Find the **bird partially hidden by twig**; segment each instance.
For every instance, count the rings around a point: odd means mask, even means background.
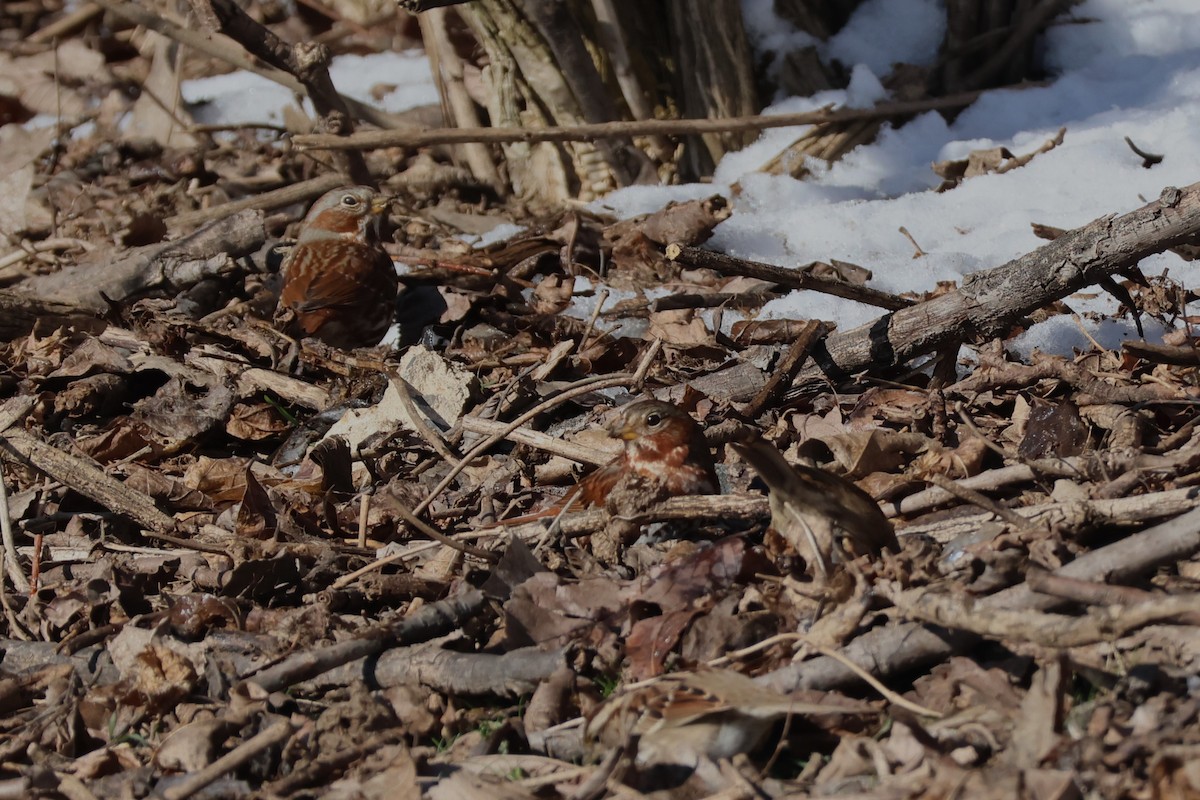
[[[609,429],[609,435],[624,442],[623,452],[606,464],[583,478],[561,501],[545,509],[502,521],[504,525],[519,524],[557,515],[565,509],[573,511],[591,507],[614,507],[622,513],[636,513],[667,497],[717,493],[719,485],[710,449],[699,426],[688,412],[668,403],[651,399],[633,402],[624,407]]]
[[[771,526],[808,562],[816,577],[825,580],[831,575],[835,565],[865,554],[878,556],[884,548],[898,553],[900,548],[892,526],[872,497],[850,481],[820,469],[788,462],[777,448],[755,433],[745,433],[741,441],[731,442],[731,447],[756,470],[770,491]]]

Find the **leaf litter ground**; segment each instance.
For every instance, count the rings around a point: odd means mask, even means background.
[[[449,178],[425,192],[399,181],[394,256],[411,266],[400,305],[402,348],[346,353],[284,339],[268,327],[275,242],[302,214],[304,202],[231,220],[191,250],[163,247],[161,223],[223,200],[236,175],[266,175],[277,185],[320,176],[313,166],[243,131],[220,143],[171,151],[101,132],[42,156],[49,141],[29,144],[44,194],[29,194],[26,231],[39,231],[38,209],[71,208],[55,222],[55,237],[87,243],[88,255],[32,261],[5,280],[35,298],[78,297],[99,268],[121,273],[87,315],[48,317],[6,337],[2,442],[7,509],[2,686],[4,792],[72,797],[475,797],[791,797],[836,793],[870,797],[1188,797],[1197,793],[1197,689],[1196,361],[1190,340],[1017,360],[1000,340],[975,342],[931,362],[870,371],[787,399],[788,359],[804,321],[721,322],[726,308],[753,309],[788,289],[765,279],[682,266],[663,255],[667,244],[700,245],[727,211],[717,197],[621,223],[578,211],[537,218]],[[738,671],[799,705],[835,706],[840,713],[771,716],[762,744],[712,769],[665,773],[636,759],[654,739],[592,742],[582,722],[636,683],[708,669]],[[685,406],[704,422],[725,483],[722,497],[674,499],[624,520],[641,535],[610,550],[595,547],[612,521],[604,508],[503,527],[498,521],[552,505],[581,474],[615,454],[603,427],[614,404],[649,393]],[[819,586],[803,558],[767,530],[770,513],[760,482],[726,444],[750,424],[793,459],[811,458],[877,497],[896,526],[903,552],[853,563]],[[1141,313],[1174,323],[1184,291],[1160,280],[1123,284]],[[516,220],[525,231],[479,250],[462,245],[461,232]],[[860,268],[812,264],[809,272],[852,286],[866,279]],[[1034,316],[1070,313],[1056,304]]]

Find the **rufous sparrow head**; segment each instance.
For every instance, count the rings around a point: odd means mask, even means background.
[[[660,487],[662,496],[673,496],[717,493],[719,485],[710,449],[699,426],[690,414],[671,404],[656,400],[640,400],[623,407],[619,416],[610,427],[610,435],[625,442],[624,452],[611,462],[580,481],[579,499],[585,505],[602,505],[618,483],[627,476],[635,476]]]
[[[609,428],[609,435],[624,442],[624,451],[606,464],[586,476],[559,502],[547,508],[503,521],[505,525],[521,524],[556,515],[565,509],[580,510],[592,506],[608,507],[610,498],[616,500],[618,505],[649,505],[667,497],[691,494],[711,494],[719,491],[719,484],[710,450],[699,426],[689,414],[670,404],[655,400],[642,400],[625,405]]]
[[[366,186],[351,186],[330,191],[316,201],[302,223],[297,242],[283,264],[283,286],[276,315],[276,323],[291,335],[313,337],[331,346],[343,348],[368,347],[379,343],[393,322],[399,282],[394,264],[380,243],[380,221],[389,201]]]

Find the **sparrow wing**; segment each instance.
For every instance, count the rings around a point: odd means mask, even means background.
[[[394,295],[398,289],[398,280],[392,260],[381,251],[359,243],[341,240],[332,240],[313,243],[294,250],[285,268],[285,281],[280,303],[305,314],[324,309],[351,308],[362,302],[364,293],[383,296]]]

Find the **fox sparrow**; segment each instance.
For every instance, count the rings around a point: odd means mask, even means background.
[[[710,450],[698,425],[689,414],[671,404],[655,400],[643,400],[626,405],[610,429],[610,435],[625,442],[623,453],[581,480],[563,503],[521,517],[505,520],[503,524],[517,524],[555,515],[565,508],[580,509],[592,506],[605,506],[618,511],[631,511],[625,505],[646,506],[670,496],[717,493],[719,486]]]
[[[730,444],[760,475],[770,491],[771,525],[799,553],[805,557],[821,576],[828,576],[835,562],[865,554],[878,555],[885,548],[899,553],[900,548],[892,526],[873,498],[850,481],[820,469],[788,462],[775,446],[754,435]]]
[[[610,429],[610,435],[625,442],[624,452],[610,463],[590,474],[580,482],[577,500],[586,506],[604,505],[614,491],[631,478],[636,478],[660,490],[663,497],[697,494],[712,494],[720,490],[709,447],[698,425],[689,414],[670,404],[655,400],[643,400],[627,405]]]
[[[284,281],[276,316],[278,326],[293,336],[311,336],[331,346],[343,348],[368,347],[378,344],[392,323],[399,283],[395,267],[378,240],[380,219],[388,201],[367,186],[353,186],[330,191],[317,200],[303,221],[297,243],[284,262],[282,269]]]

